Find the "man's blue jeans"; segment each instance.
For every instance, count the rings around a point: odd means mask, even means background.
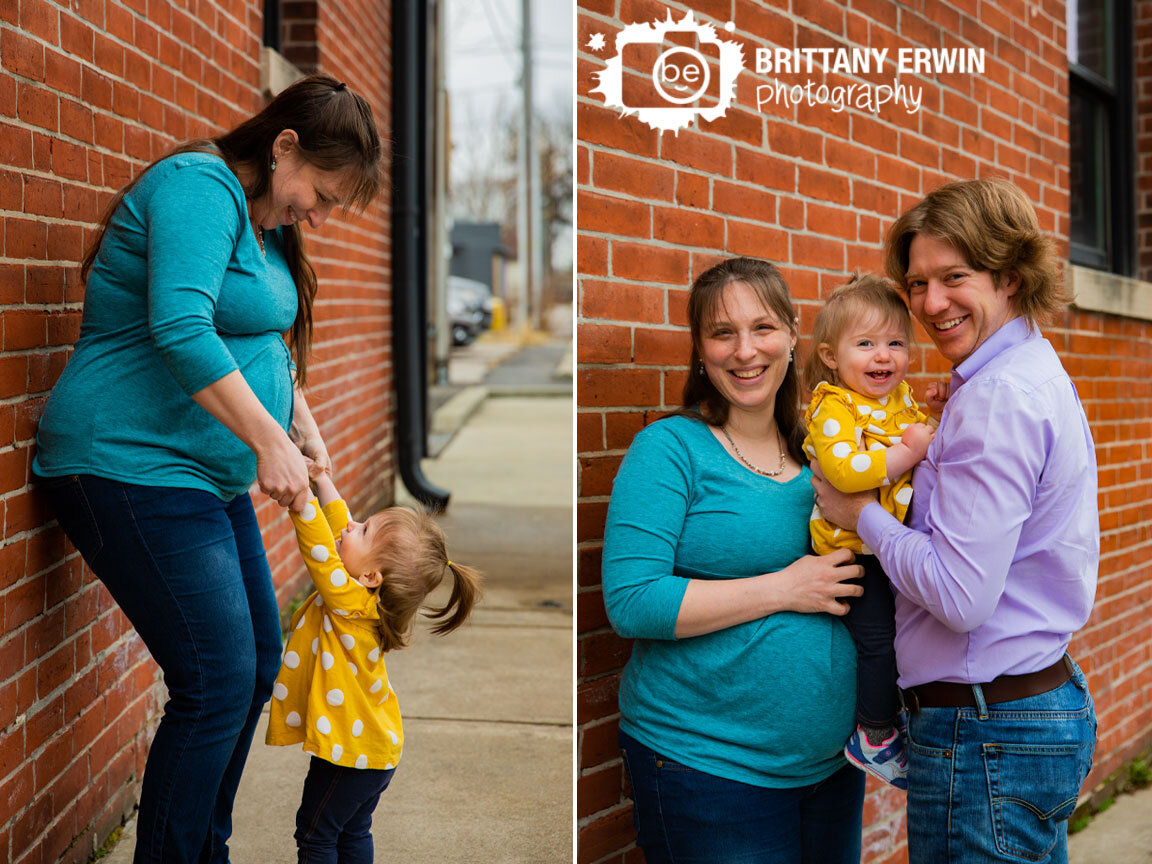
[[[269,699],[279,664],[281,645],[278,607],[256,517],[247,493],[225,503],[210,493],[199,490],[140,486],[84,475],[40,481],[62,528],[127,616],[163,672],[169,698],[147,758],[139,810],[135,864],[223,864],[227,862],[233,800],[263,704]]]
[[[657,753],[621,731],[619,741],[633,794],[633,818],[647,864],[859,864],[865,773],[847,764],[821,783],[791,788],[765,788],[726,779],[690,768]]]
[[[1092,765],[1097,727],[1094,706],[1083,675],[1077,667],[1072,679],[1054,690],[1024,699],[973,708],[922,708],[909,714],[909,760],[907,818],[910,864],[984,864],[988,862],[1037,862],[1067,864],[1067,820],[1075,808],[1081,785]]]

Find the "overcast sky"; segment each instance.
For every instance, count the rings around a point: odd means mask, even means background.
[[[474,171],[476,159],[467,159],[459,150],[472,144],[478,157],[489,152],[499,133],[488,134],[476,127],[487,124],[499,106],[519,114],[521,62],[521,0],[447,0],[447,75],[451,106],[452,138],[454,146],[453,175],[462,170]],[[573,0],[531,0],[533,23],[533,101],[539,113],[546,118],[571,118],[573,107]],[[572,262],[572,234],[567,229],[558,239],[553,251],[553,266],[566,270]]]

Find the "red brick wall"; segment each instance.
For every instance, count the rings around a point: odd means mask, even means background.
[[[635,432],[678,403],[689,354],[684,304],[690,279],[722,257],[740,254],[767,258],[781,264],[800,308],[802,337],[810,332],[818,300],[854,269],[879,269],[882,233],[899,213],[946,179],[1004,175],[1025,189],[1066,255],[1069,227],[1068,94],[1064,3],[986,2],[904,4],[889,0],[867,2],[698,0],[690,5],[633,0],[578,0],[577,73],[578,352],[577,358],[578,554],[577,813],[580,863],[638,861],[616,740],[618,677],[631,648],[608,627],[600,586],[602,532],[613,476]],[[1090,623],[1071,645],[1092,683],[1100,718],[1100,741],[1090,787],[1152,741],[1152,619],[1145,575],[1152,548],[1148,478],[1152,471],[1152,324],[1074,310],[1046,331],[1078,386],[1099,448],[1102,552],[1098,600]],[[614,37],[625,24],[681,16],[689,9],[746,47],[735,103],[722,119],[663,135],[605,105],[593,76],[615,52]],[[985,48],[985,75],[902,76],[901,83],[924,87],[918,114],[890,105],[877,115],[858,111],[834,113],[826,106],[756,109],[755,86],[770,81],[751,72],[755,47],[864,47],[896,49],[916,46]],[[865,861],[896,862],[906,860],[902,795],[869,782],[864,833]],[[921,356],[911,366],[916,387],[947,369],[918,327]],[[848,83],[819,73],[780,77],[784,83]],[[875,84],[893,79],[891,62],[883,74],[854,79]],[[597,52],[587,45],[596,32],[606,35],[607,49]],[[734,20],[733,34],[718,28]]]
[[[85,0],[62,4],[37,0],[0,2],[0,498],[3,525],[0,560],[0,860],[18,863],[86,860],[132,807],[163,696],[157,668],[109,596],[63,537],[27,481],[36,422],[78,332],[83,294],[77,265],[106,202],[137,171],[180,140],[229,127],[260,107],[259,68],[262,4],[256,0],[204,0],[196,4],[135,0]],[[391,400],[389,218],[385,197],[360,219],[337,219],[308,239],[321,284],[309,399],[336,461],[346,493],[361,507],[391,499],[393,404]],[[321,3],[314,38],[320,68],[344,78],[370,100],[385,130],[390,116],[389,7],[383,0]],[[278,508],[255,495],[281,601],[303,588],[303,575]]]

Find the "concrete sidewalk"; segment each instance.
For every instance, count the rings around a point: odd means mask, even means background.
[[[1130,793],[1117,795],[1114,804],[1094,817],[1087,827],[1069,837],[1069,864],[1152,864],[1152,787],[1147,787]]]
[[[437,458],[423,461],[426,478],[453,493],[447,512],[441,516],[452,559],[482,568],[488,578],[485,597],[468,626],[446,637],[433,637],[421,628],[409,649],[388,655],[387,666],[405,717],[405,753],[390,787],[382,797],[375,816],[376,861],[421,864],[556,862],[571,861],[574,818],[572,796],[572,405],[569,386],[550,395],[504,395],[480,399],[460,420]],[[298,748],[263,745],[267,713],[258,730],[236,800],[231,864],[265,864],[296,861],[293,822],[309,757]],[[555,344],[527,369],[512,373],[498,365],[483,376],[515,374],[553,385],[563,380],[564,344]],[[134,844],[133,822],[107,859],[108,864],[130,864]],[[527,349],[484,353],[519,367]],[[408,496],[398,487],[399,503]]]

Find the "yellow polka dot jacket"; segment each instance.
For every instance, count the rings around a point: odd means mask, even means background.
[[[314,497],[300,514],[291,513],[301,554],[317,589],[295,613],[273,693],[266,742],[272,745],[303,744],[303,749],[331,763],[354,768],[391,769],[399,762],[403,744],[402,722],[396,695],[390,686],[376,631],[379,618],[376,596],[347,574],[336,550],[335,537],[349,522],[349,509],[342,499],[320,508]]]
[[[879,489],[879,503],[899,520],[904,521],[912,496],[911,471],[901,474],[894,483],[887,480],[886,447],[900,441],[903,429],[912,424],[926,422],[926,417],[920,410],[907,383],[902,381],[893,392],[878,400],[822,381],[816,387],[805,415],[808,434],[803,445],[807,454],[816,459],[829,482],[843,492],[850,493],[873,489]],[[810,522],[813,547],[817,554],[825,554],[840,548],[847,548],[862,554],[872,554],[855,532],[842,529],[824,520],[818,508],[814,508]]]

